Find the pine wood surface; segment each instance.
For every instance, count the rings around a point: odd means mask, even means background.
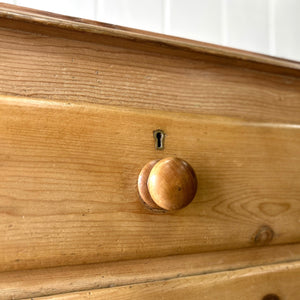
[[[266,298],[264,299],[299,300],[300,288],[299,282],[300,278],[300,262],[294,262],[281,264],[256,267],[233,271],[228,271],[204,275],[187,277],[168,280],[145,283],[101,289],[57,295],[33,299],[55,300],[110,299],[114,300],[119,299],[125,300],[128,299],[169,299],[180,300],[184,299],[195,300],[201,299],[208,300],[222,299],[227,300],[237,299],[242,300],[261,300],[267,295],[273,294],[279,298]]]
[[[218,299],[260,299],[267,293],[277,293],[281,299],[295,299],[300,291],[295,283],[299,278],[299,233],[300,161],[300,63],[218,46],[80,19],[72,18],[4,4],[0,5],[0,266],[0,298],[19,298],[68,293],[51,299],[119,299],[187,298]],[[138,196],[137,183],[138,174],[147,162],[169,156],[179,157],[188,161],[195,169],[199,184],[196,200],[182,211],[160,214],[145,209]],[[166,148],[162,151],[155,150],[152,131],[161,128],[166,132]],[[69,292],[99,288],[103,289],[74,293]],[[256,267],[261,264],[290,263]]]
[[[86,265],[61,267],[41,269],[6,272],[0,273],[0,299],[4,300],[9,299],[22,299],[26,298],[60,294],[93,289],[105,288],[173,279],[181,277],[241,269],[264,265],[292,262],[300,260],[300,244],[260,247],[225,251],[209,252],[205,253],[138,260],[122,261],[118,262]],[[293,281],[298,280],[295,277]]]
[[[197,53],[205,54],[208,60],[210,55],[214,59],[223,57],[225,61],[245,67],[246,66],[266,71],[281,72],[293,74],[299,74],[300,66],[298,62],[242,50],[193,40],[131,28],[74,17],[23,7],[2,3],[0,5],[0,16],[2,23],[9,28],[16,28],[33,32],[42,33],[53,34],[57,36],[93,42],[99,41],[98,37],[104,43],[123,43],[123,46],[133,45],[139,48],[141,43],[142,44],[152,50],[159,48],[161,52],[167,51],[183,55],[184,51],[186,56]]]
[[[299,242],[299,219],[300,171],[299,167],[300,135],[299,126],[251,122],[230,118],[121,108],[82,103],[45,101],[6,97],[0,97],[0,153],[1,157],[0,172],[1,217],[0,222],[0,267],[1,271],[157,257],[256,246]],[[148,161],[169,156],[181,157],[192,165],[198,178],[198,192],[192,203],[185,208],[174,213],[156,214],[144,208],[138,196],[137,181],[139,172]],[[166,132],[165,151],[156,151],[154,145],[153,130],[160,128]]]
[[[23,9],[1,4],[0,9],[0,94],[67,101],[71,100],[150,109],[238,117],[254,121],[263,121],[283,123],[300,124],[300,68],[298,63],[232,49],[171,37],[127,29],[49,14],[48,15],[28,9]]]

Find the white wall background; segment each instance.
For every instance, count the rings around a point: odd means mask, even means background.
[[[109,23],[193,39],[271,55],[300,61],[300,0],[12,0],[3,2],[39,9],[72,16],[96,20]]]

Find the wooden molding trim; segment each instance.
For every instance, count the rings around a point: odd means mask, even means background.
[[[261,300],[274,299],[294,300],[299,298],[300,288],[298,283],[300,275],[300,262],[298,262],[278,264],[279,265],[266,265],[258,267],[194,276],[173,279],[139,284],[132,284],[124,286],[70,293],[38,298],[45,300],[72,300],[91,299],[134,300],[144,299],[147,300],[157,299],[176,300],[186,299],[193,300],[203,299],[208,300],[222,299],[227,300],[237,299],[241,300],[256,299]]]
[[[191,57],[197,53],[220,58],[225,58],[225,61],[240,65],[245,67],[274,72],[280,72],[286,74],[300,74],[300,66],[299,62],[269,56],[217,45],[155,33],[130,28],[108,24],[95,21],[66,16],[38,10],[1,3],[0,8],[0,25],[16,27],[17,26],[23,30],[28,30],[38,32],[51,32],[51,27],[55,28],[55,35],[64,35],[64,30],[68,30],[70,38],[77,38],[90,41],[95,42],[95,35],[101,38],[101,42],[105,43],[105,37],[109,38],[106,41],[115,41],[115,37],[124,48],[124,40],[135,42],[135,48],[137,43],[141,43],[144,45],[150,45],[162,52],[164,48],[168,48],[169,51],[176,50],[178,54],[182,51],[186,53],[187,56]],[[70,35],[71,31],[81,33],[75,37],[75,35]],[[23,26],[19,25],[23,22]]]
[[[17,299],[67,293],[78,291],[97,289],[105,289],[110,287],[136,284],[162,280],[169,280],[181,277],[192,276],[210,273],[222,272],[228,270],[232,271],[234,270],[272,264],[286,263],[300,260],[300,244],[292,244],[290,245],[276,246],[213,252],[192,255],[172,256],[168,257],[97,264],[50,268],[9,272],[0,273],[0,298],[4,300],[7,299]]]
[[[36,12],[7,5],[0,5],[0,56],[0,94],[5,95],[63,101],[73,101],[139,108],[150,110],[172,111],[243,118],[252,121],[294,124],[300,124],[300,78],[299,63],[293,63],[278,59],[251,54],[225,48],[166,36],[140,32],[133,32],[120,28],[111,28],[95,22],[89,22]]]

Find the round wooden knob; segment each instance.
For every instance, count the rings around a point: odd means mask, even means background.
[[[178,210],[188,205],[193,199],[197,190],[197,179],[193,168],[185,161],[178,158],[170,157],[160,160],[154,160],[145,165],[140,174],[138,182],[138,189],[142,199],[150,208],[164,210]]]

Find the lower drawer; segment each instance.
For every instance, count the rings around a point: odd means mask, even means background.
[[[234,299],[243,300],[295,300],[299,299],[300,291],[300,262],[298,262],[256,267],[197,276],[193,276],[161,281],[110,288],[71,293],[44,297],[35,299],[61,300],[90,299],[154,299],[169,299],[176,300],[188,299],[190,300],[195,299],[214,300],[219,299],[230,300]]]
[[[242,120],[192,114],[137,110],[84,104],[1,97],[0,102],[0,255],[0,271],[113,261],[195,253],[207,251],[250,247],[265,244],[279,244],[299,242],[300,180],[300,126],[246,122]],[[165,214],[156,214],[146,209],[140,201],[137,190],[137,180],[139,172],[148,161],[168,156],[179,157],[189,162],[193,167],[199,182],[196,197],[190,205],[181,210]],[[161,128],[166,134],[164,150],[155,150],[153,132]]]

